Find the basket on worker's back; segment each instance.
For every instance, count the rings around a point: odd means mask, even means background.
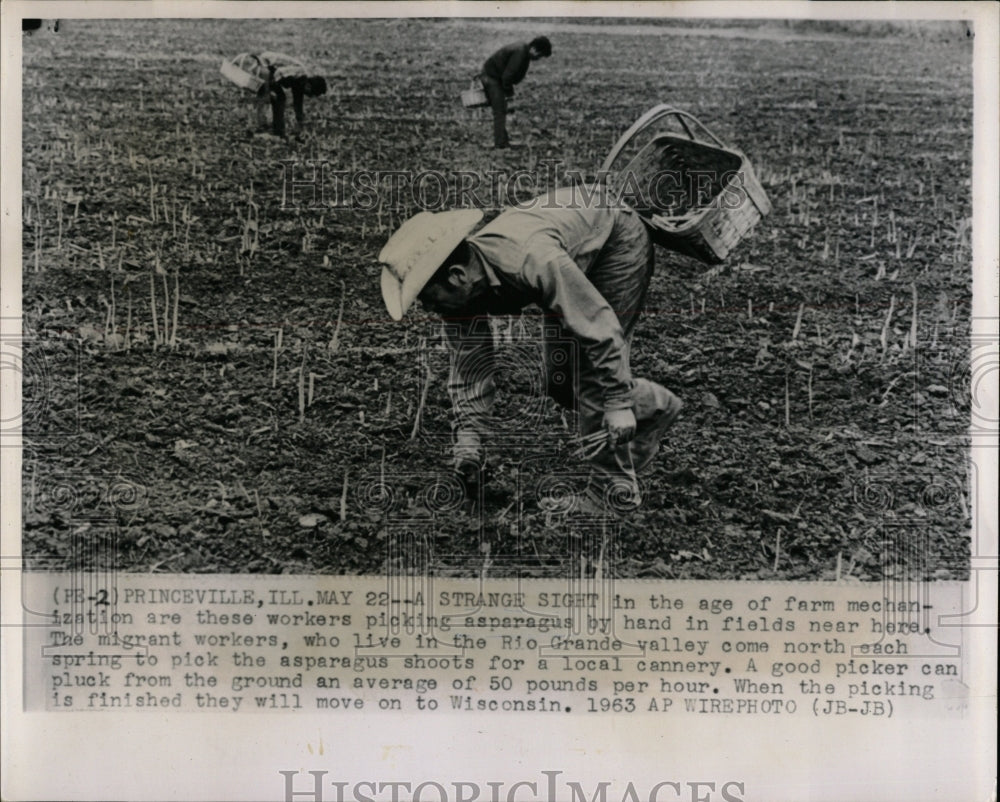
[[[233,60],[224,60],[220,68],[221,74],[230,81],[240,87],[255,92],[259,91],[265,82],[255,74],[261,67],[261,63],[257,57],[248,53],[237,55]]]
[[[464,107],[469,108],[481,107],[490,105],[481,82],[478,77],[474,77],[470,83],[469,88],[461,93],[461,100]]]
[[[692,114],[661,104],[643,115],[618,141],[602,165],[601,171],[614,195],[636,210],[644,219],[654,241],[659,245],[710,264],[720,263],[770,210],[771,205],[746,156],[738,150],[727,147]],[[683,132],[655,133],[645,144],[636,145],[639,134],[651,130],[653,125],[663,120],[671,120],[679,125]],[[617,167],[624,153],[628,159],[623,169]],[[694,135],[693,127],[699,129],[700,136]],[[630,144],[635,152],[629,155]]]

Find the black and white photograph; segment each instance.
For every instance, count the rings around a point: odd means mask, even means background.
[[[28,566],[63,569],[88,556],[72,548],[78,518],[113,518],[117,569],[135,572],[381,574],[392,560],[391,533],[398,520],[429,526],[426,566],[441,576],[558,576],[580,528],[605,528],[586,557],[622,577],[668,579],[878,580],[892,574],[966,580],[971,552],[969,434],[983,389],[972,344],[972,29],[963,21],[740,20],[710,19],[396,19],[145,19],[48,21],[22,37],[23,545]],[[927,539],[918,553],[885,559],[881,524],[898,518],[919,521]]]
[[[511,802],[987,799],[994,793],[995,701],[997,410],[997,7],[989,3],[328,3],[15,3],[3,6],[3,306],[0,335],[5,670],[5,798]],[[66,755],[65,772],[28,770],[15,755],[48,750]],[[96,749],[106,736],[132,774],[97,769]]]

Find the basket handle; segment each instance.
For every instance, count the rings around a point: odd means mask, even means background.
[[[687,136],[693,141],[697,139],[687,121],[693,122],[716,145],[721,148],[725,148],[724,144],[719,138],[694,116],[689,113],[666,104],[661,104],[648,111],[627,130],[618,140],[602,164],[600,170],[601,174],[607,172],[622,150],[635,135],[648,126],[665,117],[672,116],[676,117]]]

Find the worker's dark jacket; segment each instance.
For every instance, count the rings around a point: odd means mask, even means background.
[[[506,96],[513,94],[513,85],[518,83],[525,77],[530,63],[529,50],[529,44],[511,44],[503,47],[496,52],[484,62],[482,75],[500,82]]]

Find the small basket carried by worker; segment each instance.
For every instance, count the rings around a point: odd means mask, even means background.
[[[633,208],[643,217],[654,241],[664,247],[711,264],[719,264],[770,210],[771,205],[748,160],[742,152],[726,146],[692,114],[661,104],[643,115],[618,141],[602,165],[601,172],[615,196]],[[655,133],[645,144],[637,145],[639,134],[665,118],[678,122],[684,133]],[[621,170],[616,164],[630,145],[634,152]],[[697,137],[691,127],[700,129]]]
[[[230,60],[224,60],[221,65],[220,71],[223,76],[236,85],[253,92],[258,92],[265,82],[256,74],[261,68],[260,60],[251,53],[243,53]]]
[[[464,107],[469,108],[481,107],[490,105],[481,82],[478,77],[474,77],[470,83],[469,88],[461,93],[461,100]]]

